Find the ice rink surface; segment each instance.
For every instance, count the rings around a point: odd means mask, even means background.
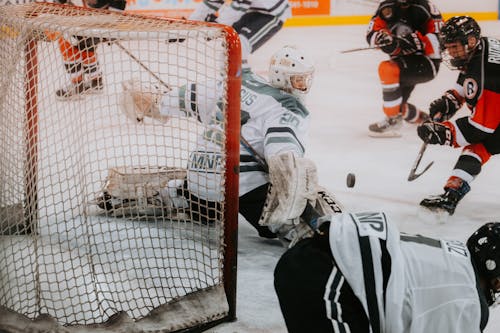
[[[414,125],[404,124],[401,138],[377,139],[368,137],[368,124],[383,119],[381,92],[377,74],[378,63],[387,57],[381,52],[372,50],[346,54],[340,54],[342,50],[366,46],[365,35],[366,26],[327,26],[323,27],[285,28],[251,57],[250,63],[258,73],[265,75],[269,58],[274,51],[285,45],[295,45],[307,51],[315,60],[316,68],[313,86],[306,103],[312,114],[311,128],[306,156],[317,163],[320,184],[333,192],[348,211],[384,210],[394,220],[402,231],[436,237],[464,240],[475,230],[486,221],[500,221],[500,157],[492,157],[471,185],[472,190],[459,205],[454,215],[445,224],[439,224],[419,213],[419,201],[430,194],[440,194],[461,150],[448,147],[429,146],[422,159],[420,169],[433,160],[434,164],[423,176],[409,183],[407,177],[421,145]],[[240,217],[237,321],[221,325],[208,331],[214,333],[287,332],[273,288],[273,270],[278,259],[285,250],[279,242],[260,239],[247,222]],[[437,77],[431,82],[417,86],[409,101],[425,110],[431,101],[453,86],[458,72],[451,71],[443,64]],[[491,309],[487,333],[500,332],[500,310]],[[500,22],[480,22],[484,35],[500,37]],[[356,185],[352,188],[346,187],[346,177],[348,173],[356,174]],[[466,110],[461,110],[460,114],[465,114]]]

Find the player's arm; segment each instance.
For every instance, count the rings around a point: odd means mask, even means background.
[[[430,109],[436,109],[437,105],[445,111],[441,112],[445,121],[441,123],[428,122],[421,125],[417,128],[418,134],[424,141],[433,144],[449,145],[456,147],[463,147],[475,143],[482,142],[484,139],[493,134],[500,124],[500,114],[497,112],[491,112],[491,106],[500,104],[500,94],[485,89],[479,96],[470,116],[461,117],[455,120],[448,120],[464,102],[464,92],[463,83],[465,79],[461,74],[453,90],[449,90],[442,98],[437,100],[432,103]],[[438,113],[433,110],[431,116]],[[447,116],[446,109],[447,107],[449,113]]]
[[[426,5],[421,7],[423,19],[423,23],[424,22],[418,32],[419,39],[421,40],[423,47],[424,54],[432,58],[436,59],[440,59],[440,44],[438,36],[441,28],[443,25],[443,21],[442,16],[440,12],[437,8],[432,2],[428,2]]]
[[[465,101],[465,99],[460,91],[464,90],[459,86],[457,84],[456,88],[447,90],[442,96],[438,98],[431,102],[429,109],[430,118],[435,121],[444,121],[449,119],[453,117],[456,113],[462,106]]]
[[[173,88],[169,91],[163,91],[155,87],[151,88],[145,87],[137,80],[134,79],[122,82],[122,86],[123,90],[121,104],[121,110],[128,118],[138,122],[142,122],[145,116],[151,118],[164,122],[168,121],[172,116],[181,117],[192,117],[205,124],[213,124],[217,116],[217,103],[219,102],[221,89],[220,84],[212,81],[201,83],[189,83],[178,88]]]

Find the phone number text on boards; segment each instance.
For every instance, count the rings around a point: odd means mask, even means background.
[[[294,8],[318,8],[319,6],[319,1],[301,1],[303,2],[297,1],[299,2],[291,2],[291,6]]]

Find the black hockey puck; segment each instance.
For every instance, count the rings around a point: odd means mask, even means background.
[[[346,183],[347,187],[351,188],[354,187],[356,179],[355,180],[355,175],[352,173],[348,173],[346,179]]]

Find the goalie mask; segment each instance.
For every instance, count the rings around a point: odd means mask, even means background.
[[[444,62],[452,69],[464,69],[470,60],[479,44],[481,31],[479,26],[475,20],[468,16],[456,16],[449,19],[442,28],[440,34],[440,39]]]
[[[477,270],[479,275],[484,281],[489,292],[485,295],[489,306],[495,302],[497,296],[500,291],[500,223],[496,222],[489,222],[478,229],[467,241],[467,246],[471,254],[472,260]]]
[[[286,91],[300,97],[303,95],[308,93],[311,87],[314,73],[314,66],[311,60],[299,50],[291,46],[286,46],[275,53],[271,58],[269,73],[269,79],[272,86]]]

